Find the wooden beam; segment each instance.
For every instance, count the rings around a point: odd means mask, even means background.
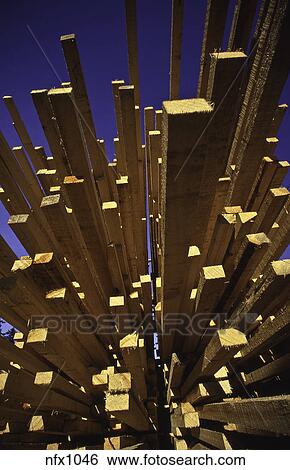
[[[254,20],[258,0],[237,0],[235,7],[234,13],[228,44],[228,50],[235,50],[242,49],[246,52],[249,41],[252,27]]]
[[[226,423],[231,422],[239,426],[245,426],[253,429],[264,430],[268,431],[270,429],[279,434],[283,434],[289,436],[289,416],[290,398],[288,394],[284,396],[279,396],[244,399],[235,399],[228,402],[209,404],[197,409],[201,419],[212,420]]]
[[[258,214],[254,222],[252,229],[253,232],[262,231],[267,234],[271,228],[273,224],[277,219],[282,209],[289,199],[289,192],[287,188],[272,188],[269,192],[261,206]]]
[[[287,286],[289,281],[290,271],[290,260],[281,260],[272,262],[268,266],[262,277],[257,279],[255,283],[251,287],[246,295],[237,308],[236,308],[231,317],[230,322],[232,326],[239,325],[243,322],[246,322],[244,326],[246,327],[248,314],[251,315],[251,312],[255,312],[256,316],[260,314],[267,317],[284,305],[288,297],[288,291]]]
[[[201,380],[201,378],[211,376],[216,372],[233,357],[241,348],[247,344],[246,336],[241,332],[232,328],[229,329],[221,330],[220,329],[210,341],[204,352],[185,380],[181,387],[181,396],[184,397],[191,390],[198,380]]]
[[[275,376],[279,376],[288,373],[288,368],[290,357],[290,353],[288,353],[268,363],[263,366],[248,373],[244,374],[244,382],[246,386],[257,383],[257,382],[266,381],[270,379]]]
[[[142,413],[136,402],[131,394],[127,393],[121,393],[117,394],[106,394],[106,411],[112,414],[121,421],[125,423],[132,428],[141,431],[148,431],[151,427],[149,421],[146,416]]]
[[[61,183],[66,176],[71,174],[71,170],[67,155],[64,148],[60,143],[60,139],[59,130],[57,126],[51,103],[48,97],[48,92],[47,88],[42,90],[35,90],[31,91],[31,96],[44,132],[46,138],[53,156],[54,165],[57,171]]]
[[[162,136],[163,140],[162,144],[163,148],[162,163],[163,167],[162,176],[161,242],[163,247],[161,273],[162,281],[162,308],[164,313],[177,312],[179,307],[181,290],[184,276],[184,266],[187,256],[188,247],[193,244],[196,235],[183,229],[185,221],[194,230],[194,221],[197,217],[195,204],[199,189],[200,179],[200,172],[205,160],[204,147],[198,146],[195,151],[194,157],[189,160],[186,170],[176,178],[178,172],[184,161],[184,156],[188,155],[210,117],[213,109],[205,100],[199,99],[192,100],[185,100],[164,102],[163,124],[166,131]],[[170,356],[170,346],[168,351],[164,350],[165,356]]]
[[[233,176],[228,198],[232,204],[238,203],[244,206],[258,170],[263,153],[265,139],[268,135],[268,130],[288,73],[290,59],[286,54],[284,44],[288,37],[290,16],[288,4],[279,1],[279,6],[274,2],[270,2],[265,19],[262,24],[261,30],[257,38],[256,51],[241,109],[228,161],[228,169],[233,163],[236,167]]]
[[[12,96],[4,96],[3,100],[8,110],[12,120],[13,124],[18,135],[31,161],[34,168],[35,172],[42,168],[43,164],[42,160],[37,152],[36,152],[24,123],[18,111],[15,103]]]
[[[232,450],[233,448],[231,445],[229,441],[224,433],[201,427],[199,429],[195,429],[191,430],[191,435],[197,439],[210,445],[217,449],[224,450]]]
[[[171,45],[170,68],[170,86],[169,99],[174,100],[179,99],[180,85],[181,52],[182,42],[183,16],[184,4],[184,0],[172,0],[171,28]]]
[[[254,356],[257,356],[260,352],[265,351],[271,347],[273,347],[280,342],[286,337],[289,336],[290,326],[290,306],[288,302],[282,309],[280,309],[276,317],[270,316],[264,321],[253,336],[249,338],[248,345],[241,350],[240,358],[236,361],[244,362],[242,361],[247,360]]]
[[[126,25],[127,39],[128,55],[129,75],[131,84],[134,85],[134,91],[135,101],[136,105],[140,105],[140,90],[139,77],[138,54],[138,46],[137,25],[137,21],[136,0],[126,0],[125,3]]]
[[[209,54],[221,48],[226,20],[228,5],[228,0],[208,0],[207,5],[205,23],[202,47],[200,69],[198,85],[198,92],[197,96],[203,98],[206,96],[206,92],[209,70]]]

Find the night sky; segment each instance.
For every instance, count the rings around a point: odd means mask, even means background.
[[[48,148],[30,96],[30,90],[57,87],[63,81],[68,81],[68,75],[66,70],[59,39],[62,34],[76,33],[83,69],[88,90],[98,138],[105,139],[108,156],[113,159],[113,139],[116,135],[111,83],[115,79],[124,79],[128,84],[127,56],[124,5],[123,0],[61,0],[57,1],[7,0],[1,2],[0,53],[1,72],[0,79],[0,88],[1,96],[12,95],[28,129],[34,146],[41,145],[50,153]],[[169,84],[170,34],[171,0],[137,0],[138,12],[139,56],[141,96],[141,107],[152,106],[157,109],[161,108],[163,100],[168,99]],[[196,93],[206,0],[185,0],[183,47],[181,79],[181,98],[195,97]],[[4,104],[0,101],[0,128],[11,146],[21,145]],[[290,110],[279,133],[280,142],[276,153],[280,160],[290,160],[288,150],[290,146]],[[0,204],[0,232],[9,242],[18,256],[26,253],[7,225],[8,214]],[[290,99],[290,81],[289,78],[279,103],[288,103]],[[224,42],[226,46],[233,8],[235,2],[231,0]],[[285,184],[290,185],[290,176]]]

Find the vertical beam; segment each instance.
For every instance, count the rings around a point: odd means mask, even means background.
[[[198,85],[198,91],[197,96],[202,98],[205,97],[208,79],[209,67],[209,63],[210,59],[209,54],[221,48],[226,20],[228,6],[229,0],[208,0],[206,13],[204,34],[203,39],[201,58],[200,71]]]
[[[172,0],[172,6],[171,29],[171,45],[170,68],[170,88],[169,99],[174,100],[179,98],[180,88],[180,77],[181,59],[182,37],[183,16],[184,4],[184,0]]]
[[[256,0],[237,0],[236,2],[229,40],[228,43],[228,50],[236,50],[241,49],[246,51],[248,43],[249,43],[250,35],[255,15],[255,13],[258,1]]]
[[[137,24],[136,0],[125,0],[126,22],[127,39],[128,51],[128,57],[129,71],[130,83],[134,85],[135,104],[139,106],[140,104],[140,90],[139,77],[138,54],[138,47]]]
[[[176,178],[179,169],[184,162],[184,157],[188,155],[210,117],[212,112],[212,106],[202,99],[193,99],[191,100],[169,101],[164,103],[163,121],[164,129],[162,136],[162,146],[163,150],[162,163],[161,228],[161,237],[163,252],[161,272],[162,282],[162,318],[164,313],[174,313],[178,312],[181,291],[184,275],[184,266],[188,253],[188,247],[193,244],[196,216],[196,200],[199,190],[201,175],[206,155],[204,142],[196,148],[193,156],[188,162],[186,169]],[[185,224],[193,230],[184,230]],[[170,349],[165,353],[170,355]]]

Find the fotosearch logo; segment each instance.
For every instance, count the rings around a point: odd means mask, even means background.
[[[120,334],[125,335],[142,329],[142,334],[147,335],[151,335],[156,332],[160,332],[164,335],[169,335],[177,333],[182,336],[186,336],[206,334],[207,330],[211,336],[214,331],[231,326],[231,320],[224,312],[219,313],[214,313],[211,319],[208,313],[198,313],[191,315],[184,313],[169,313],[164,315],[160,324],[151,314],[146,314],[141,320],[139,314],[126,313],[118,314],[102,314],[97,316],[87,315],[54,315],[47,317],[40,315],[34,315],[31,319],[30,325],[31,329],[46,328],[51,332],[56,333],[62,332],[67,333],[92,334],[105,335]],[[257,317],[256,313],[249,312],[235,325],[245,331],[256,321]]]

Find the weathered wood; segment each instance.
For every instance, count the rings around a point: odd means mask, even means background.
[[[27,152],[32,163],[34,168],[35,172],[39,170],[39,169],[43,167],[43,163],[38,153],[36,152],[24,123],[18,111],[12,96],[4,96],[3,100],[10,114],[13,124],[18,135],[21,141],[23,146]]]
[[[130,81],[134,86],[134,93],[136,105],[140,105],[140,90],[139,77],[138,54],[138,47],[137,24],[136,0],[126,0],[125,2],[126,24],[128,54],[129,75]]]
[[[250,385],[262,381],[268,380],[273,377],[288,372],[288,368],[290,356],[289,353],[281,357],[272,361],[257,369],[244,375],[244,381],[245,385]]]
[[[141,411],[131,394],[127,393],[121,393],[117,394],[106,394],[106,410],[113,415],[129,426],[139,431],[146,431],[150,429],[150,424],[147,418]]]
[[[200,99],[192,100],[187,100],[164,102],[164,108],[163,119],[164,131],[162,135],[163,141],[163,160],[162,181],[161,238],[163,250],[161,271],[163,296],[162,308],[165,313],[176,312],[179,306],[181,289],[184,275],[184,263],[187,257],[187,250],[195,237],[188,231],[183,230],[184,220],[192,228],[196,215],[195,198],[198,193],[200,172],[205,160],[204,146],[198,146],[195,152],[194,158],[189,160],[186,172],[182,172],[179,177],[175,180],[177,173],[184,161],[184,157],[191,149],[203,128],[209,120],[212,110],[211,106],[204,100]],[[171,345],[168,350],[164,347],[165,356],[170,355]]]
[[[232,447],[225,434],[221,432],[215,431],[200,427],[202,428],[191,430],[191,435],[197,439],[210,445],[217,449],[224,450],[232,450]]]
[[[228,6],[228,0],[208,0],[206,14],[204,31],[202,47],[200,69],[198,87],[198,97],[205,98],[209,69],[209,54],[220,49],[222,42]]]
[[[171,45],[170,68],[170,86],[169,99],[174,100],[179,99],[180,81],[181,55],[182,39],[183,20],[184,0],[172,0],[171,28]]]
[[[204,377],[213,375],[216,372],[234,356],[241,348],[247,344],[247,340],[244,334],[237,330],[230,328],[231,329],[219,330],[216,335],[212,338],[201,357],[188,375],[181,388],[181,396],[184,397],[193,387],[197,381]]]
[[[248,345],[241,350],[241,357],[239,361],[247,360],[254,356],[259,354],[259,352],[266,350],[271,346],[273,347],[280,342],[289,335],[290,325],[290,308],[289,303],[279,311],[277,317],[269,316],[261,325],[257,330],[255,334],[249,339]]]
[[[245,321],[245,327],[247,323],[247,315],[251,316],[251,312],[255,312],[256,317],[260,314],[263,316],[268,316],[284,305],[288,297],[287,286],[289,282],[290,268],[290,260],[272,261],[265,271],[263,276],[257,279],[256,282],[252,285],[247,294],[236,309],[231,317],[230,322],[232,326],[240,324]]]
[[[201,408],[197,408],[200,418],[210,420],[225,422],[231,422],[237,425],[245,426],[253,429],[264,430],[271,430],[280,434],[289,435],[289,413],[290,399],[288,395],[283,396],[246,399],[241,400],[237,399],[227,402],[205,405]]]
[[[289,4],[282,1],[270,1],[268,10],[261,27],[257,40],[255,56],[237,125],[228,161],[228,168],[232,163],[236,165],[228,197],[232,204],[239,203],[244,205],[260,164],[263,153],[264,142],[275,110],[288,73],[290,57],[286,57],[284,43],[288,38],[290,16]]]
[[[237,0],[235,7],[233,19],[229,38],[228,45],[228,50],[236,50],[241,49],[246,50],[249,42],[251,30],[253,23],[256,9],[257,5],[257,0]]]

